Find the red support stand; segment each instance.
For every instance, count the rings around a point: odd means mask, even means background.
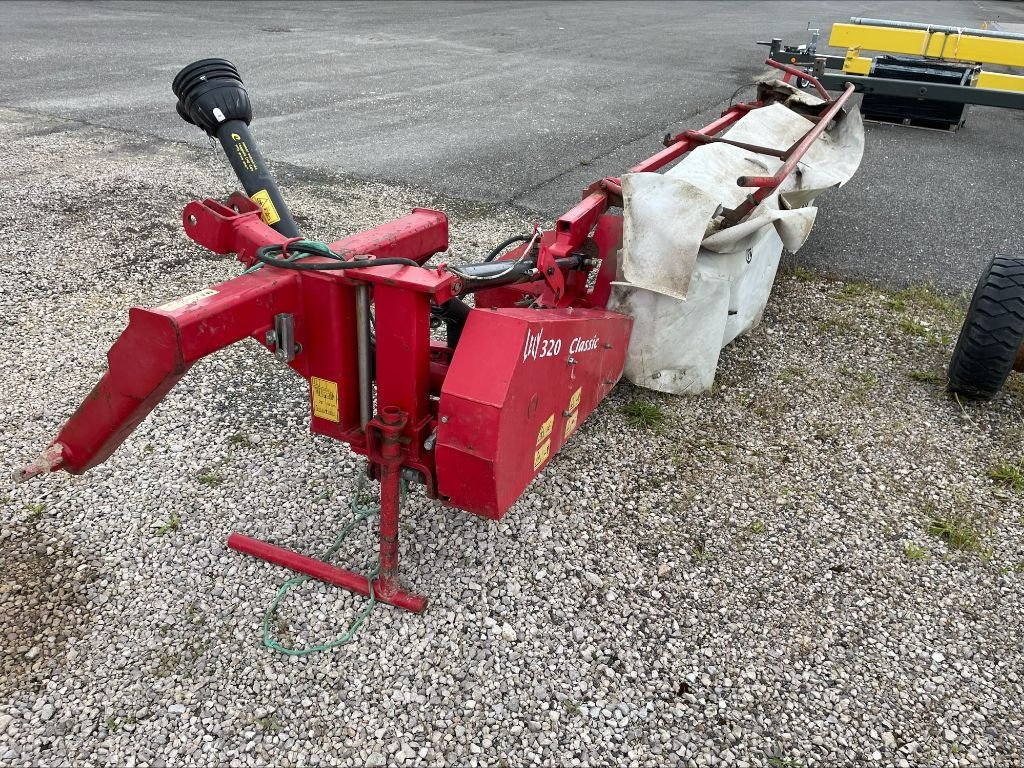
[[[379,468],[380,492],[379,547],[380,568],[378,577],[371,582],[363,575],[239,533],[232,533],[227,540],[228,547],[234,550],[311,577],[367,597],[372,593],[376,600],[416,613],[424,612],[427,601],[426,597],[403,590],[399,578],[399,562],[398,525],[400,502],[400,475],[403,456],[402,432],[407,422],[406,414],[396,407],[383,407],[379,416],[367,425],[368,434],[376,433],[376,439],[370,438],[371,459]]]

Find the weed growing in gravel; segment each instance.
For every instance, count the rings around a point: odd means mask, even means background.
[[[666,419],[666,414],[660,406],[644,400],[634,400],[622,406],[620,410],[634,427],[638,428],[656,430],[662,427]]]
[[[947,382],[947,378],[945,374],[932,371],[913,370],[908,375],[910,379],[917,382],[929,384],[944,388]]]
[[[195,602],[191,602],[187,607],[185,611],[185,616],[189,623],[200,626],[206,623],[206,617],[200,610]]]
[[[905,555],[908,560],[913,561],[928,559],[930,555],[929,551],[925,548],[911,543],[905,547]]]
[[[28,520],[33,521],[40,519],[45,509],[45,504],[41,503],[31,503],[26,505],[28,512]]]
[[[961,515],[952,515],[948,517],[932,516],[925,529],[928,534],[940,539],[953,549],[970,552],[981,552],[981,534],[968,519]]]
[[[128,716],[123,719],[116,718],[112,716],[108,716],[105,721],[106,728],[109,734],[113,734],[117,733],[123,725],[130,724],[135,724],[138,719],[134,716]]]
[[[692,547],[690,551],[691,558],[693,563],[698,564],[706,562],[711,559],[711,555],[706,548],[705,542],[701,541]]]
[[[287,619],[279,614],[274,613],[274,623],[277,635],[287,645],[294,645],[294,638],[291,631],[291,626]]]
[[[169,520],[155,529],[154,534],[159,537],[178,530],[180,526],[180,516],[176,513],[172,513]]]
[[[255,721],[255,725],[260,729],[269,733],[278,733],[282,730],[283,726],[276,714],[271,714],[264,717],[258,718]]]
[[[780,370],[778,377],[779,381],[784,384],[789,385],[793,383],[807,373],[807,369],[802,366],[786,366]]]
[[[853,324],[849,319],[843,318],[829,318],[818,323],[817,328],[818,332],[822,334],[826,334],[832,331],[836,331],[842,333],[850,333],[854,328]]]
[[[235,433],[229,438],[228,443],[230,447],[237,447],[248,448],[252,446],[252,442],[248,436],[242,433]]]
[[[154,674],[157,678],[165,678],[171,676],[176,670],[180,661],[179,655],[175,653],[166,653],[160,655]]]
[[[764,533],[766,529],[765,525],[763,521],[759,519],[756,519],[750,523],[749,527],[749,531],[755,535],[759,535]]]
[[[859,282],[851,282],[844,285],[838,290],[835,297],[839,300],[846,301],[855,300],[871,294],[876,290],[870,284]]]
[[[929,328],[923,323],[915,318],[909,317],[902,317],[899,322],[899,328],[905,333],[909,335],[924,338],[929,337],[930,333]]]
[[[909,288],[892,295],[888,303],[889,308],[899,311],[905,311],[909,305],[929,310],[946,320],[957,325],[961,323],[966,306],[965,296],[949,297],[936,292],[931,286],[923,285]]]
[[[210,487],[216,487],[222,485],[224,481],[224,477],[218,471],[210,469],[204,469],[197,477],[198,481],[203,485]]]
[[[779,268],[779,273],[785,276],[790,277],[800,282],[811,282],[820,279],[820,276],[790,259],[784,259]]]
[[[989,468],[987,473],[990,479],[1001,485],[1005,486],[1017,493],[1024,493],[1024,460],[1014,463],[1003,461]]]
[[[885,308],[897,312],[902,312],[907,310],[907,300],[899,292],[887,298],[885,302]]]
[[[846,366],[840,366],[840,372],[852,376],[849,385],[850,400],[862,403],[867,401],[868,395],[878,383],[878,377],[873,371],[865,370],[854,372]]]
[[[572,717],[576,717],[581,715],[582,711],[579,703],[570,698],[565,698],[562,702],[564,710]]]

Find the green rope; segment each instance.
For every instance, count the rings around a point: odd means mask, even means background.
[[[264,616],[263,623],[263,642],[266,647],[289,656],[305,656],[334,649],[351,642],[375,606],[376,602],[372,583],[379,573],[379,562],[366,577],[369,583],[369,596],[367,604],[354,619],[345,633],[332,641],[307,648],[290,648],[282,645],[272,637],[270,625],[283,599],[292,588],[309,581],[312,577],[306,575],[291,578],[284,582],[276,593]],[[374,503],[361,504],[362,492],[366,480],[362,477],[352,498],[351,510],[354,516],[338,533],[333,544],[320,559],[327,561],[335,555],[353,529],[360,523],[373,517],[379,513],[379,505]]]

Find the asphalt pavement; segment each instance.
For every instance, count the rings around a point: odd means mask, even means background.
[[[832,22],[859,15],[974,26],[986,21],[1024,22],[1022,2],[580,2],[222,3],[124,2],[5,3],[0,36],[0,105],[200,145],[206,138],[175,116],[169,82],[180,67],[198,58],[223,55],[238,65],[255,103],[254,131],[268,159],[317,173],[404,183],[450,197],[485,203],[513,204],[551,217],[570,207],[586,184],[657,151],[665,130],[698,127],[716,117],[734,93],[762,73],[765,50],[754,41],[774,37],[802,43],[809,21],[827,31]],[[953,291],[969,288],[992,252],[1020,252],[1020,180],[1024,175],[1024,114],[975,107],[961,132],[945,133],[869,125],[865,161],[855,180],[823,201],[818,223],[800,258],[808,268],[895,285],[928,281]]]

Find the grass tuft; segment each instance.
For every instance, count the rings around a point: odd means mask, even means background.
[[[705,542],[701,541],[691,548],[690,552],[692,563],[697,564],[704,563],[711,559],[711,554],[706,548]]]
[[[965,296],[951,297],[937,292],[931,285],[921,285],[908,288],[895,294],[889,302],[891,308],[903,311],[909,306],[928,310],[957,325],[962,321],[966,306]]]
[[[172,513],[169,520],[155,529],[154,535],[158,536],[162,536],[172,532],[177,531],[180,527],[180,516],[176,513]]]
[[[947,382],[947,378],[944,372],[940,373],[934,371],[914,370],[908,373],[910,379],[917,382],[929,384],[944,388]]]
[[[843,301],[849,301],[861,298],[875,292],[875,289],[870,284],[861,282],[850,282],[842,286],[836,293],[836,299]]]
[[[664,409],[657,405],[644,400],[634,400],[622,406],[621,410],[633,427],[655,430],[663,426],[666,419],[666,415]]]
[[[930,330],[925,324],[914,318],[908,317],[902,317],[899,322],[899,328],[905,333],[909,335],[924,338],[929,338],[931,334]]]
[[[1017,493],[1024,493],[1024,460],[1014,463],[1003,461],[989,468],[987,473],[988,477],[1000,485],[1004,486]]]
[[[216,487],[222,485],[224,482],[224,477],[216,470],[209,469],[201,472],[197,477],[198,481],[203,485],[210,487]]]
[[[785,366],[779,371],[778,378],[780,382],[786,385],[792,384],[796,381],[801,378],[807,373],[807,369],[802,366]]]
[[[940,539],[952,549],[969,552],[981,552],[981,533],[964,515],[955,514],[948,517],[935,516],[930,518],[925,528],[926,533]]]
[[[780,264],[779,271],[783,276],[787,276],[801,282],[812,282],[821,279],[818,274],[804,267],[792,260],[787,259]]]
[[[228,440],[229,446],[247,448],[252,446],[252,442],[248,436],[242,433],[234,433]]]
[[[925,548],[911,543],[906,546],[904,554],[909,561],[916,561],[928,559],[930,555],[929,551]]]
[[[270,714],[270,715],[256,719],[255,722],[256,726],[262,731],[270,733],[278,733],[282,730],[283,726],[276,714]]]

